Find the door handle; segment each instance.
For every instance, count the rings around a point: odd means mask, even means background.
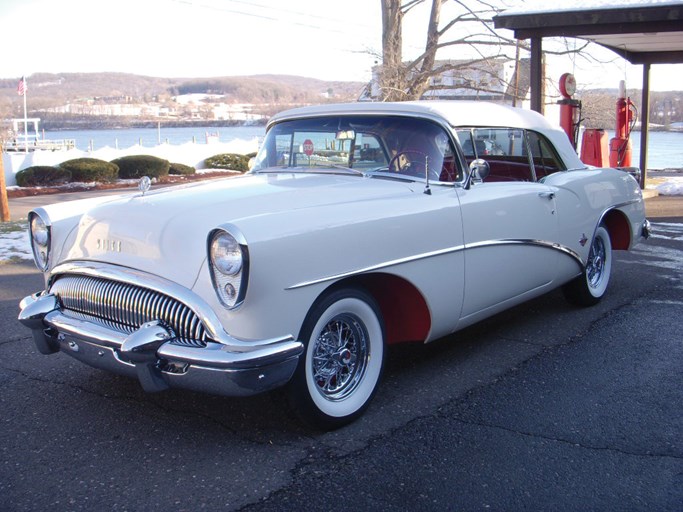
[[[541,192],[540,191],[539,196],[543,198],[547,198],[549,200],[553,200],[555,197],[555,193],[553,192]]]

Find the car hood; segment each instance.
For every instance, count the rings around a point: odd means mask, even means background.
[[[227,223],[239,226],[241,221],[258,216],[272,217],[272,230],[278,230],[278,216],[284,212],[314,208],[344,202],[354,208],[367,201],[412,193],[419,186],[415,183],[331,174],[306,174],[275,173],[252,175],[156,190],[143,195],[139,193],[103,203],[87,211],[81,218],[73,245],[68,250],[65,260],[80,260],[101,261],[133,268],[171,279],[191,289],[206,257],[207,235],[212,229]],[[324,220],[310,213],[311,229],[324,227]]]

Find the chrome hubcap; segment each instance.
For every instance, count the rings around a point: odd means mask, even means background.
[[[369,355],[367,333],[365,327],[354,315],[344,314],[335,317],[325,325],[314,341],[312,364],[313,378],[321,394],[329,400],[339,400],[343,399],[353,392],[360,382],[365,372]]]
[[[600,284],[605,270],[606,252],[604,242],[600,237],[596,237],[591,247],[588,259],[588,263],[586,269],[586,273],[589,286],[595,288]]]

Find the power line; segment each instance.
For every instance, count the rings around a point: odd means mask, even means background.
[[[220,6],[197,2],[190,0],[169,0],[179,4],[222,12],[226,12],[239,15],[246,16],[269,21],[282,22],[280,18],[232,8],[224,6]],[[262,9],[274,10],[297,16],[301,16],[339,23],[338,19],[276,7],[252,2],[237,0],[226,0],[235,3]],[[299,21],[289,20],[289,24],[317,30],[342,34],[346,34],[346,31],[334,28],[324,27]],[[372,28],[366,25],[356,24],[356,26]]]

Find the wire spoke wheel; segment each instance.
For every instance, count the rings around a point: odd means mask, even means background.
[[[592,288],[598,287],[604,276],[606,261],[606,253],[605,244],[602,238],[596,237],[592,244],[588,259],[586,270],[586,274],[588,285]]]
[[[306,350],[300,357],[297,369],[287,389],[288,400],[294,411],[306,421],[322,429],[337,428],[354,420],[366,409],[375,393],[382,372],[384,359],[384,326],[379,308],[373,298],[362,289],[353,287],[334,291],[324,296],[311,308],[302,328],[300,339],[306,344]]]
[[[367,333],[363,325],[352,315],[344,314],[336,317],[330,321],[316,339],[311,363],[314,380],[323,396],[331,400],[338,400],[343,399],[352,392],[362,379],[367,365],[369,353],[367,339]]]
[[[606,293],[611,275],[612,251],[609,233],[602,223],[597,229],[591,245],[583,273],[572,281],[563,286],[563,292],[568,301],[579,306],[591,306],[597,304]]]

